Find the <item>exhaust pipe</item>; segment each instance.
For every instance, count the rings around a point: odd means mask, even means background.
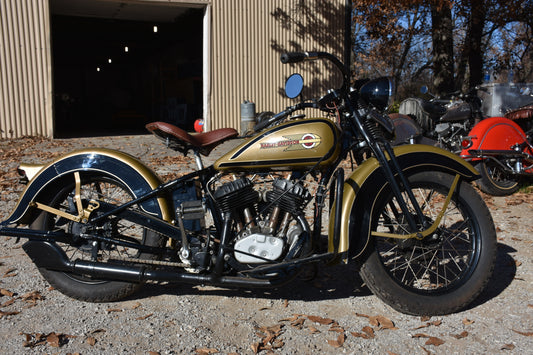
[[[63,251],[54,243],[46,241],[39,241],[31,240],[21,246],[37,267],[42,268],[82,275],[87,275],[99,279],[115,280],[140,283],[147,281],[183,282],[194,284],[206,284],[218,286],[239,287],[277,287],[292,280],[290,277],[276,280],[258,279],[243,277],[234,277],[222,276],[218,277],[212,274],[194,274],[178,271],[149,269],[144,266],[123,265],[119,265],[81,260],[70,261]]]

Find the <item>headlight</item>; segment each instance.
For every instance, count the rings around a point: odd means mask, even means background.
[[[371,105],[377,109],[383,111],[389,106],[392,96],[393,88],[393,84],[389,77],[382,77],[380,78],[374,79],[361,86],[359,93],[360,98],[366,103]]]

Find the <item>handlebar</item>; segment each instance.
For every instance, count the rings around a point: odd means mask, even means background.
[[[319,59],[326,59],[332,62],[343,74],[343,82],[342,89],[344,90],[348,87],[349,79],[349,71],[339,59],[330,53],[324,52],[286,52],[281,55],[280,60],[283,64],[294,63]],[[296,110],[307,108],[320,108],[316,102],[303,102],[295,105],[291,106],[266,120],[259,123],[254,127],[254,131],[258,132],[276,122],[285,118]]]
[[[331,54],[326,52],[286,52],[281,55],[280,60],[283,64],[294,63],[319,59],[326,59],[330,61],[342,72],[344,80],[343,87],[347,87],[349,76],[349,72],[345,66],[338,58]]]

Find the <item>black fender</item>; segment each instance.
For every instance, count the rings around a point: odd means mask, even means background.
[[[358,257],[362,255],[369,243],[371,234],[372,212],[374,206],[378,200],[383,189],[388,183],[383,170],[375,158],[370,158],[361,164],[344,183],[341,220],[340,221],[340,232],[339,253],[349,252],[349,257]],[[479,178],[479,173],[473,166],[456,155],[440,148],[427,145],[412,144],[394,147],[394,151],[402,171],[407,176],[423,171],[438,171],[447,173],[454,176],[458,174],[466,181],[472,181]],[[330,252],[334,233],[334,223],[330,223],[329,228]],[[331,212],[330,221],[334,221],[334,211]]]
[[[149,168],[136,158],[128,154],[110,149],[99,148],[95,149],[78,150],[66,155],[39,169],[31,179],[21,195],[15,208],[7,220],[3,221],[0,226],[16,223],[21,224],[30,224],[35,216],[35,209],[30,207],[30,202],[48,203],[59,189],[69,183],[74,181],[74,173],[78,171],[82,174],[95,173],[106,175],[118,179],[128,187],[133,196],[138,197],[151,191],[161,184],[161,179]],[[168,222],[173,219],[172,204],[163,197],[153,198],[142,202],[141,207],[145,212],[163,219]],[[32,174],[38,169],[34,165]]]

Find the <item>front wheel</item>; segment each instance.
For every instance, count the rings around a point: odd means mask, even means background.
[[[483,160],[476,164],[476,169],[480,172],[481,178],[476,181],[477,186],[485,193],[495,196],[504,196],[511,195],[519,189],[519,180],[517,176],[506,173],[499,164],[491,160]]]
[[[373,293],[398,311],[415,315],[438,315],[456,312],[467,306],[482,292],[489,280],[493,271],[496,254],[496,233],[490,213],[483,200],[470,184],[460,181],[435,233],[421,240],[374,237],[372,251],[361,269],[361,276]],[[414,174],[409,179],[413,193],[427,220],[431,225],[441,210],[452,185],[453,177],[447,174],[432,172]],[[383,192],[373,214],[372,231],[400,234],[408,234],[407,224],[396,199],[391,192]]]

